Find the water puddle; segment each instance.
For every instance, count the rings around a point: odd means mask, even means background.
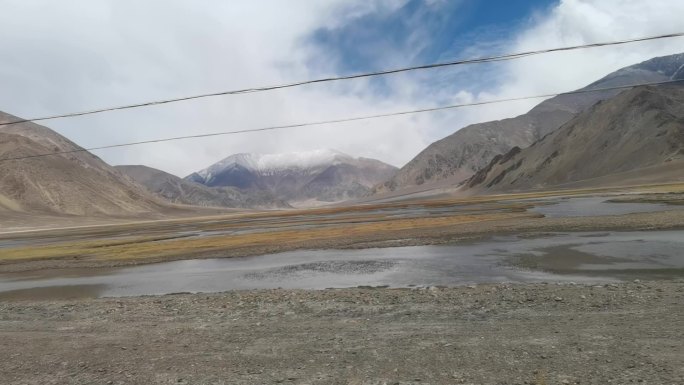
[[[621,215],[634,213],[657,212],[681,209],[670,205],[655,203],[637,203],[609,202],[610,197],[597,197],[583,197],[559,199],[556,198],[549,203],[535,207],[529,210],[551,218],[601,216]],[[548,201],[542,201],[547,203]]]
[[[644,232],[554,233],[531,237],[497,237],[487,240],[451,245],[387,248],[377,249],[299,251],[244,258],[189,260],[117,269],[53,270],[49,272],[0,275],[0,299],[27,298],[68,298],[80,295],[93,297],[151,295],[185,292],[216,292],[240,289],[268,289],[273,288],[316,289],[364,286],[384,286],[397,287],[442,285],[451,286],[478,283],[519,282],[609,282],[622,279],[684,277],[684,231]]]

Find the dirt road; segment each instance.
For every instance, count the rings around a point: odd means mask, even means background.
[[[257,291],[204,295],[186,295],[59,302],[0,302],[0,384],[449,384],[684,384],[684,280],[597,286],[569,285],[497,285],[455,288],[407,289],[354,289],[315,291]]]

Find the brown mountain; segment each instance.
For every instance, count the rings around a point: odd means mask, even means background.
[[[484,168],[467,181],[465,188],[473,192],[492,191],[503,192],[567,186],[599,186],[618,182],[622,184],[684,180],[684,104],[684,84],[653,87],[639,87],[622,93],[610,99],[597,104],[557,130],[524,149],[514,148],[504,155],[497,156]]]
[[[307,152],[268,154],[253,154],[245,153],[232,155],[209,167],[185,178],[186,180],[212,187],[234,187],[245,190],[265,192],[285,201],[306,205],[312,202],[336,202],[360,197],[368,194],[373,186],[388,178],[397,171],[395,167],[374,159],[358,158],[330,149],[321,149]]]
[[[78,152],[66,154],[17,160],[0,161],[0,211],[39,212],[54,214],[89,215],[127,215],[158,211],[165,204],[128,179],[97,157],[87,152]],[[0,127],[0,159],[30,156],[55,152],[76,150],[80,147],[48,128],[32,123],[23,123],[14,125]],[[0,112],[0,123],[18,120],[19,118]]]
[[[503,154],[515,147],[525,148],[546,135],[554,131],[597,102],[617,95],[621,91],[604,91],[600,92],[558,96],[543,102],[525,114],[514,118],[477,124],[466,127],[445,138],[433,143],[402,168],[390,179],[374,188],[373,192],[377,194],[420,187],[429,188],[430,185],[447,182],[454,185],[468,178],[487,165],[496,155]],[[684,79],[684,54],[655,58],[617,71],[584,88],[585,90],[675,79]]]
[[[283,208],[290,207],[286,203],[265,192],[255,191],[244,191],[236,188],[226,187],[209,187],[183,179],[160,170],[140,165],[131,166],[114,166],[117,170],[126,175],[151,192],[159,195],[163,198],[174,203],[189,205],[208,207],[253,208]]]

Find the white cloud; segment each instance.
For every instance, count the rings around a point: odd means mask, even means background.
[[[304,42],[311,32],[322,27],[333,28],[368,13],[387,13],[404,4],[406,0],[256,1],[80,0],[59,3],[47,0],[0,0],[0,52],[8,53],[0,63],[0,110],[27,117],[163,98],[306,79],[334,72],[334,60]],[[481,92],[458,88],[449,82],[473,73],[477,68],[400,75],[387,78],[388,93],[378,93],[364,80],[264,93],[222,97],[52,122],[48,124],[84,147],[206,132],[233,130],[412,109],[437,104],[542,93],[579,88],[615,69],[655,56],[684,51],[684,38],[549,55],[504,63],[496,67],[494,85]],[[97,154],[113,164],[133,163],[150,165],[182,176],[236,152],[275,152],[333,148],[356,155],[378,158],[401,166],[430,143],[469,123],[510,116],[526,111],[533,103],[515,103],[388,119],[166,143],[102,151]],[[680,15],[684,14],[683,1],[565,0],[549,12],[536,16],[508,40],[475,42],[468,52],[481,54],[518,51],[671,32],[681,29]],[[388,67],[400,64],[403,51],[379,52]],[[463,57],[463,53],[446,53],[451,57]],[[464,83],[477,84],[477,76]],[[418,29],[414,36],[426,36]]]
[[[684,14],[684,2],[673,0],[657,0],[651,1],[627,0],[564,0],[550,14],[539,16],[509,42],[511,51],[517,52],[606,41],[614,41],[684,31],[680,16]],[[648,42],[540,55],[509,62],[503,67],[498,88],[489,92],[496,97],[506,97],[541,94],[581,88],[615,70],[658,56],[684,52],[684,38],[674,38]],[[486,113],[496,114],[497,109],[506,115],[523,111],[538,102],[530,102],[519,105],[521,109],[508,109],[503,105],[488,109]]]
[[[509,38],[499,40],[474,41],[468,49],[468,57],[527,51],[597,42],[612,41],[684,31],[680,15],[684,14],[684,2],[673,0],[642,1],[638,0],[564,0],[547,12],[534,14],[520,30]],[[501,63],[485,74],[493,77],[495,85],[478,92],[463,90],[454,96],[450,103],[461,103],[465,101],[489,100],[552,93],[578,89],[616,70],[654,57],[684,52],[684,38],[673,38],[648,42],[540,55]],[[529,110],[542,100],[530,100],[475,107],[461,110],[440,122],[442,136],[449,135],[448,127],[459,128],[467,124],[516,116]],[[473,71],[479,71],[478,67],[472,67],[461,75],[475,77]]]

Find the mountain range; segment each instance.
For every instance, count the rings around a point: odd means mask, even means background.
[[[363,158],[356,158],[335,150],[323,149],[314,151],[276,154],[252,154],[246,153],[232,155],[205,169],[187,176],[185,180],[211,187],[232,187],[244,190],[269,193],[280,199],[290,202],[335,202],[366,196],[373,186],[391,177],[396,171],[395,167],[373,159]]]
[[[431,145],[400,169],[376,160],[355,157],[333,150],[275,154],[236,154],[184,178],[144,166],[111,166],[54,131],[31,122],[0,126],[0,218],[6,218],[10,213],[105,217],[150,215],[190,206],[270,209],[307,206],[394,194],[413,189],[433,189],[437,186],[459,187],[455,193],[468,195],[555,188],[684,181],[684,82],[665,85],[557,96],[541,103],[526,114],[514,118],[471,125]],[[684,79],[684,53],[649,60],[617,71],[587,86],[586,90],[624,85]],[[0,111],[0,124],[20,119]]]
[[[669,85],[654,87],[638,87],[624,92],[608,100],[599,103],[579,115],[563,126],[524,149],[516,147],[503,155],[499,155],[467,181],[466,188],[479,192],[524,191],[554,187],[607,185],[613,183],[617,175],[621,184],[684,180],[684,85]]]
[[[6,160],[0,162],[0,211],[29,212],[91,216],[103,215],[110,216],[128,215],[149,212],[157,212],[163,209],[166,203],[143,188],[122,175],[99,158],[87,152],[71,152],[82,148],[48,128],[32,123],[21,123],[0,128],[0,159],[30,157],[19,160]],[[0,112],[0,123],[19,120],[14,116]],[[55,152],[67,152],[62,154],[40,157],[32,156]]]
[[[622,90],[610,90],[557,96],[542,102],[527,113],[514,118],[476,124],[468,126],[430,145],[404,166],[389,180],[373,188],[374,194],[385,194],[397,191],[420,188],[427,189],[442,182],[455,185],[469,178],[479,170],[487,166],[495,156],[506,153],[515,147],[524,148],[553,132],[596,103],[619,94]],[[684,53],[653,59],[616,71],[582,89],[587,90],[679,79],[684,79]]]
[[[209,187],[189,181],[157,169],[140,165],[131,166],[114,166],[117,170],[148,190],[173,203],[178,204],[206,207],[250,208],[263,209],[286,208],[292,207],[285,202],[266,192],[252,191],[246,191],[230,187]]]

